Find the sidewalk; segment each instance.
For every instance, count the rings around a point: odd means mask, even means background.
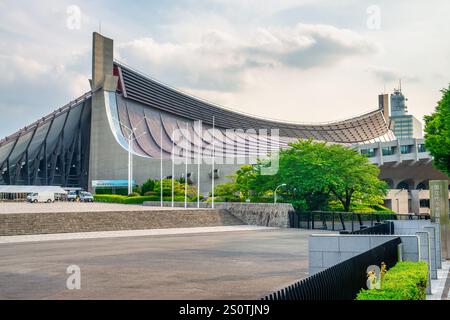
[[[442,262],[442,269],[438,269],[438,279],[434,280],[431,280],[432,294],[427,296],[427,300],[450,300],[450,295],[449,291],[450,283],[450,261],[448,260]]]
[[[139,230],[110,231],[94,232],[70,233],[48,234],[31,235],[9,236],[0,236],[0,244],[33,242],[48,241],[72,240],[79,239],[92,239],[109,238],[132,237],[151,236],[166,235],[192,234],[205,233],[211,233],[237,231],[248,231],[275,230],[276,228],[242,225],[239,226],[228,226],[206,227],[180,228],[155,229]]]

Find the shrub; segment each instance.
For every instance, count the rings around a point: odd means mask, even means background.
[[[124,203],[124,200],[128,198],[127,196],[118,195],[114,195],[108,194],[110,195],[102,194],[95,194],[94,197],[95,201],[98,202],[120,203]]]
[[[399,262],[386,273],[381,284],[381,290],[362,290],[357,296],[356,300],[425,300],[426,296],[426,290],[428,279],[428,264],[425,262]]]
[[[241,202],[241,200],[237,198],[231,198],[224,196],[215,196],[214,199],[215,202]],[[211,196],[207,198],[205,202],[210,203],[212,203],[212,198]]]
[[[154,180],[149,178],[149,179],[146,180],[141,187],[141,193],[145,195],[146,193],[154,191],[155,183],[155,181]]]
[[[170,197],[172,193],[172,179],[163,179],[163,196],[167,196]],[[176,180],[174,180],[174,194],[175,196],[180,195],[184,195],[184,185],[182,185]],[[155,181],[155,185],[153,191],[155,192],[159,195],[161,192],[161,183],[158,179],[158,181]]]
[[[99,194],[112,195],[122,195],[126,196],[128,193],[128,191],[126,187],[122,188],[117,188],[113,189],[113,188],[102,187],[100,188],[96,188],[95,190],[95,194],[101,195]]]
[[[103,188],[96,188],[95,191],[96,194],[113,194],[112,189],[113,188],[105,188],[101,187]]]
[[[129,194],[128,197],[136,197],[141,195],[137,192],[133,192]]]
[[[375,206],[371,206],[378,212],[380,212],[394,214],[396,213],[392,210],[384,206],[380,205],[373,205]]]
[[[153,191],[149,191],[147,192],[146,192],[142,195],[147,196],[160,196],[157,192]]]
[[[95,194],[94,198],[96,202],[118,203],[127,204],[142,204],[147,201],[160,201],[160,195],[140,196],[134,196],[130,197],[118,195],[99,195]],[[184,202],[184,196],[175,196],[174,199],[175,202]],[[172,197],[163,197],[163,201],[168,202],[172,201]],[[188,198],[188,202],[192,202],[194,198]]]
[[[141,191],[141,187],[137,185],[138,186],[134,186],[133,188],[133,192],[131,193],[137,193],[139,196],[142,192]]]
[[[379,213],[394,214],[395,212],[379,204],[371,205],[366,204],[362,203],[354,203],[351,207],[351,212],[360,213]],[[341,203],[335,200],[333,200],[328,203],[327,211],[344,211],[344,208]]]
[[[143,204],[143,202],[148,201],[152,201],[159,200],[159,196],[158,198],[154,196],[136,196],[132,197],[128,197],[124,202],[126,204]]]

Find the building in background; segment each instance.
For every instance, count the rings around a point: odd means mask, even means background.
[[[385,206],[398,213],[407,213],[426,214],[430,213],[429,204],[429,180],[450,180],[446,175],[433,167],[432,162],[432,157],[426,149],[423,135],[421,122],[407,111],[406,99],[401,90],[401,82],[399,88],[394,90],[393,94],[380,94],[378,98],[379,109],[383,111],[384,116],[390,128],[394,133],[397,139],[390,141],[359,144],[358,149],[361,154],[365,154],[371,162],[379,167],[381,172],[379,178],[387,182],[389,191],[385,199]]]
[[[390,97],[390,119],[392,123],[391,127],[397,139],[419,138],[423,137],[422,123],[418,119],[412,115],[408,113],[406,102],[407,100],[403,94],[401,90],[401,81],[399,84],[399,88],[394,90],[394,92]]]

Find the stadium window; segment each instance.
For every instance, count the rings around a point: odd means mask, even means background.
[[[382,150],[382,155],[385,156],[394,155],[395,152],[394,147],[383,147]]]
[[[403,145],[399,148],[401,148],[401,154],[407,154],[411,153],[411,146],[409,145]]]
[[[373,149],[361,149],[361,153],[362,155],[366,155],[368,157],[375,157],[375,149],[371,148]]]
[[[428,199],[421,199],[420,202],[420,207],[423,208],[430,208],[430,200]]]
[[[425,152],[427,151],[425,147],[425,144],[418,144],[417,146],[419,154],[420,153]]]

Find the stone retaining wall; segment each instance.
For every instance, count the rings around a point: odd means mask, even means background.
[[[226,210],[233,215],[247,224],[250,225],[287,228],[289,227],[289,213],[294,211],[292,204],[282,203],[277,204],[269,203],[243,203],[221,202],[220,203],[215,203],[215,209],[222,209]],[[160,201],[154,202],[144,202],[144,205],[153,206],[160,206]],[[212,204],[210,203],[200,203],[200,208],[211,208]],[[174,203],[174,207],[184,207],[184,202],[178,202]],[[194,202],[187,202],[188,207],[196,207],[198,203]],[[163,206],[171,206],[171,202],[165,202]]]
[[[83,212],[39,213],[0,214],[0,236],[39,234],[85,232],[152,229],[167,228],[205,227],[214,226],[239,225],[246,224],[225,210],[211,209],[193,210],[161,210],[113,212]]]

